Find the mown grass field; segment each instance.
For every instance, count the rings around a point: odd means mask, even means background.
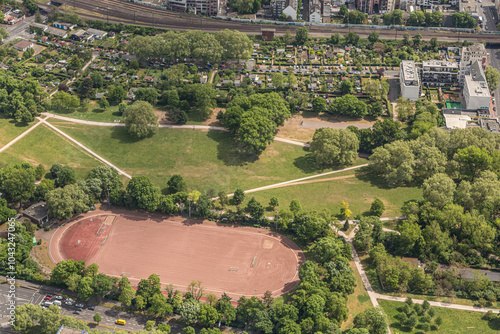
[[[55,120],[50,120],[50,122],[103,157],[132,175],[148,175],[157,186],[165,187],[171,175],[180,174],[186,179],[188,187],[204,191],[211,189],[232,192],[237,188],[248,189],[276,183],[307,176],[327,171],[313,167],[304,148],[275,141],[258,159],[253,156],[240,153],[238,145],[228,133],[216,131],[200,131],[173,129],[161,129],[155,136],[141,140],[132,139],[122,127],[109,128],[88,126]]]
[[[25,123],[19,123],[12,119],[6,118],[2,115],[0,118],[0,148],[4,146],[14,139],[22,133],[38,122],[38,120],[29,124]]]
[[[345,329],[353,327],[353,320],[356,315],[364,311],[372,306],[369,296],[364,286],[360,275],[356,268],[353,260],[351,260],[350,265],[356,280],[356,286],[354,290],[354,293],[348,296],[347,304],[348,312],[348,317],[346,321],[342,324],[341,328],[345,330]]]
[[[429,333],[456,334],[466,333],[469,334],[481,334],[498,333],[500,330],[500,321],[487,321],[482,319],[484,313],[442,308],[435,307],[436,317],[440,316],[443,321],[442,325],[437,329]],[[412,330],[399,326],[394,316],[399,313],[397,309],[402,306],[403,303],[383,300],[379,300],[379,304],[387,315],[392,333],[394,334],[407,333],[411,334],[420,332],[418,329]]]
[[[405,201],[412,199],[420,199],[422,196],[422,190],[415,187],[385,188],[379,183],[376,175],[369,173],[363,175],[320,182],[295,185],[250,193],[245,196],[247,201],[254,197],[266,207],[271,197],[277,197],[280,202],[280,207],[287,208],[292,200],[296,199],[300,201],[304,210],[312,210],[321,211],[325,209],[336,215],[340,213],[340,205],[342,201],[346,201],[349,205],[353,217],[358,214],[367,215],[371,204],[375,198],[379,198],[385,203],[386,209],[382,215],[388,217],[401,215],[400,210]],[[344,172],[351,175],[356,171]],[[337,177],[336,173],[330,177]]]
[[[11,165],[24,162],[29,162],[35,166],[41,163],[47,171],[52,165],[57,163],[70,166],[74,168],[77,179],[83,179],[91,169],[101,164],[100,162],[74,146],[68,141],[55,133],[44,125],[40,125],[35,129],[19,141],[0,154],[0,160],[8,165]]]
[[[59,112],[51,110],[50,113],[66,117],[90,121],[103,122],[113,122],[116,120],[124,121],[122,115],[119,114],[118,109],[118,104],[113,104],[104,110],[99,107],[96,101],[92,100],[90,103],[90,109],[86,112],[72,111],[74,112]]]

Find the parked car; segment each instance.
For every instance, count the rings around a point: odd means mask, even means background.
[[[63,300],[63,297],[58,295],[58,296],[53,297],[58,300]]]
[[[50,296],[46,296],[45,295],[44,300],[46,300],[50,301],[51,299],[51,297]]]
[[[75,314],[79,315],[80,313],[80,311],[76,310],[72,313]]]
[[[91,305],[89,307],[88,305],[88,310],[93,310],[91,311],[95,310],[95,307]]]
[[[85,306],[83,304],[79,303],[74,306],[78,308],[82,308]]]

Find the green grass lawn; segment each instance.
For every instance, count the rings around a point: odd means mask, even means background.
[[[397,216],[401,214],[400,209],[404,202],[411,199],[419,199],[423,196],[421,189],[408,187],[390,188],[384,188],[377,181],[377,176],[370,173],[364,175],[348,178],[314,183],[295,185],[267,190],[260,191],[253,193],[247,194],[247,202],[251,197],[255,197],[260,203],[267,205],[271,197],[277,197],[280,202],[280,207],[288,207],[291,201],[295,199],[300,201],[304,210],[312,210],[321,211],[325,209],[334,214],[340,214],[340,204],[344,199],[349,205],[349,209],[353,212],[352,217],[358,214],[367,215],[373,200],[378,197],[384,202],[386,209],[382,216]],[[329,177],[336,177],[338,174],[334,174]],[[350,171],[351,175],[356,171]]]
[[[124,121],[122,116],[118,112],[118,104],[114,104],[110,105],[107,109],[103,110],[98,106],[97,101],[90,101],[91,105],[88,112],[82,112],[74,111],[69,113],[65,112],[48,111],[51,113],[62,116],[67,117],[84,120],[90,121],[103,122],[113,122],[116,120]]]
[[[342,324],[341,328],[344,330],[353,327],[353,320],[356,315],[364,311],[372,306],[370,299],[366,290],[364,286],[360,275],[356,268],[353,260],[350,261],[350,266],[353,271],[355,278],[356,282],[356,286],[353,294],[349,295],[347,300],[348,316],[347,320]]]
[[[38,122],[38,120],[29,124],[25,123],[19,123],[12,119],[6,118],[2,115],[0,118],[0,148],[4,146],[14,139],[22,133]]]
[[[0,160],[10,165],[25,162],[29,162],[35,166],[42,163],[47,171],[53,164],[58,163],[71,166],[75,171],[77,179],[84,178],[91,169],[101,164],[100,162],[82,151],[60,136],[56,134],[44,125],[40,125],[26,136],[5,151],[0,154]]]
[[[464,333],[471,334],[479,334],[498,333],[500,330],[500,321],[487,321],[482,319],[483,313],[442,308],[436,307],[436,317],[441,315],[443,322],[439,329],[431,331],[431,333],[456,334]],[[388,317],[392,333],[394,334],[403,333],[419,333],[418,329],[412,331],[406,328],[403,328],[398,325],[394,317],[398,312],[398,308],[401,307],[403,303],[383,300],[379,300],[380,305]]]
[[[217,131],[200,131],[173,129],[160,129],[159,133],[153,137],[137,141],[130,138],[125,129],[120,127],[112,128],[85,126],[54,120],[50,121],[63,131],[132,175],[148,175],[159,187],[164,187],[172,174],[180,174],[186,179],[188,186],[203,191],[210,189],[218,190],[233,191],[237,188],[248,189],[324,172],[312,167],[310,161],[306,158],[307,152],[303,148],[275,141],[256,161],[255,157],[239,153],[237,145],[230,134]]]

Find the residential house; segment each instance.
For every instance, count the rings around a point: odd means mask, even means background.
[[[22,40],[14,45],[14,48],[18,50],[23,52],[27,50],[28,48],[32,48],[34,44],[33,42],[25,40]]]

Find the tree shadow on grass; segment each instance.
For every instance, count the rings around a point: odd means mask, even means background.
[[[125,127],[121,127],[117,126],[112,128],[111,134],[111,138],[116,139],[117,139],[122,143],[127,144],[131,144],[136,143],[142,140],[148,140],[148,138],[145,138],[139,139],[133,136],[128,133]]]
[[[227,166],[242,166],[249,163],[252,163],[258,160],[258,156],[254,154],[250,154],[242,152],[241,148],[237,142],[235,138],[233,138],[231,134],[225,132],[217,131],[209,131],[207,136],[211,139],[217,143],[217,159],[223,162]]]
[[[315,172],[320,173],[324,170],[319,166],[317,165],[313,158],[311,154],[306,154],[306,155],[298,157],[294,160],[294,166],[298,168],[305,173],[311,173]],[[304,147],[304,151],[308,151],[305,149]]]
[[[387,184],[381,176],[379,176],[372,172],[369,173],[356,175],[356,178],[361,181],[370,183],[371,185],[381,189],[394,189],[388,185]]]
[[[14,119],[12,119],[8,122],[11,124],[16,127],[21,128],[28,127],[29,125],[29,123],[23,122],[19,122]],[[4,118],[5,117],[0,117],[0,118]]]

